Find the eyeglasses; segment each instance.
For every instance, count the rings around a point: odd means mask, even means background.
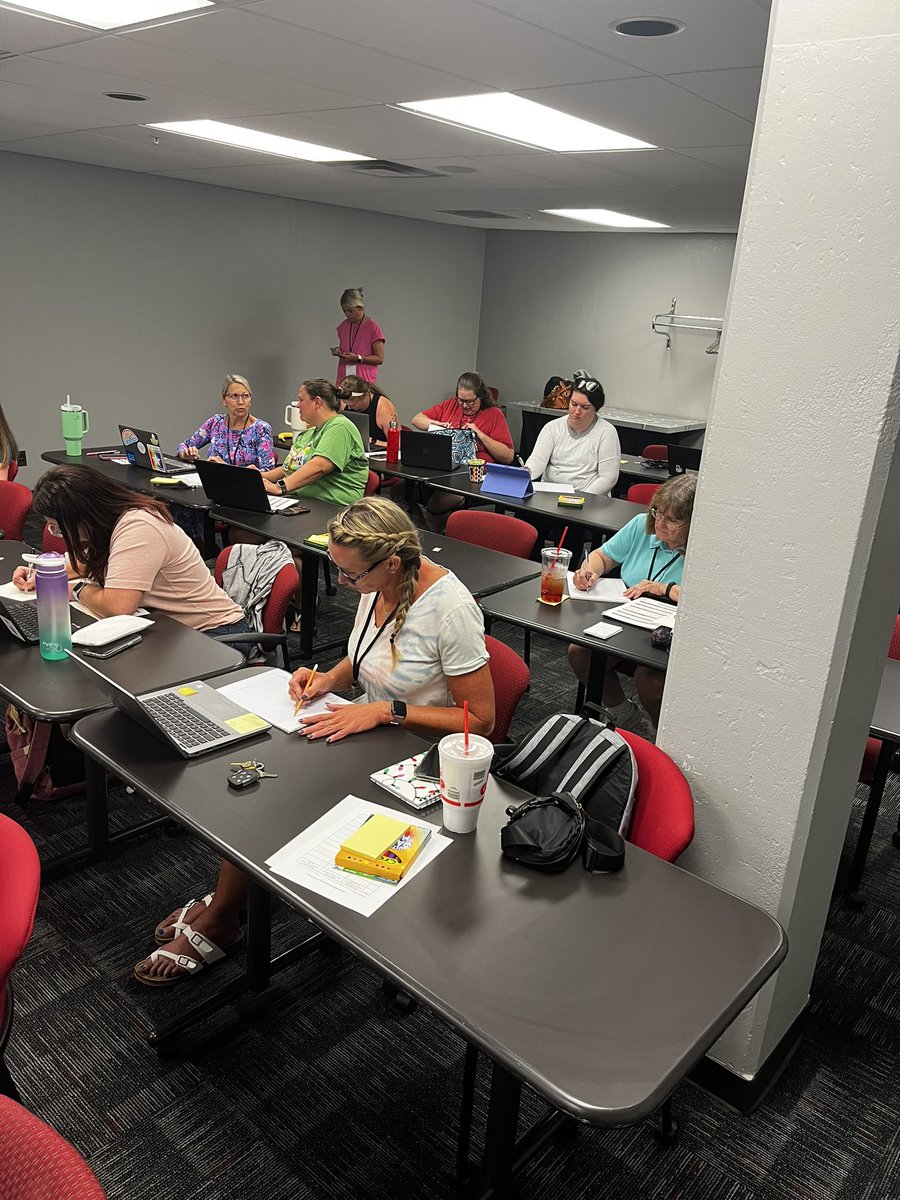
[[[479,397],[474,397],[467,399],[463,398],[456,394],[456,399],[463,407],[471,407],[479,402]]]
[[[338,565],[329,552],[328,558],[339,574],[349,584],[355,586],[391,556],[389,555],[380,560],[364,571],[356,575],[349,573]]]
[[[242,392],[240,393],[226,393],[224,397],[226,399],[247,401],[252,398],[250,392]]]
[[[653,505],[648,511],[653,519],[655,524],[664,524],[670,527],[677,527],[688,523],[684,520],[675,518],[670,515],[662,513]]]

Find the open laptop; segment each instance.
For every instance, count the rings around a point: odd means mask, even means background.
[[[358,412],[348,409],[344,409],[341,413],[355,424],[360,434],[363,444],[364,449],[368,450],[370,434],[369,429],[369,416],[368,412]]]
[[[232,743],[245,740],[271,728],[268,722],[234,703],[211,686],[201,681],[195,681],[143,694],[139,697],[108,676],[97,666],[70,652],[73,661],[90,675],[93,681],[115,706],[143,727],[175,748],[184,758],[193,758]]]
[[[19,640],[27,644],[36,645],[40,642],[36,601],[32,592],[32,600],[18,600],[0,596],[0,622]],[[93,623],[97,619],[70,607],[72,629],[76,630]]]
[[[292,513],[309,512],[308,506],[298,505],[295,496],[271,496],[267,493],[260,472],[251,468],[235,466],[228,464],[196,460],[194,464],[199,475],[207,496],[213,503],[221,506],[262,513],[288,510]]]
[[[447,436],[414,430],[404,430],[401,435],[400,455],[402,464],[406,467],[420,467],[433,469],[449,473],[455,470],[453,459],[453,439]]]
[[[130,464],[163,475],[189,472],[193,470],[193,464],[181,460],[176,457],[163,455],[158,435],[154,432],[133,426],[123,426],[119,424],[119,429],[121,441]]]
[[[700,467],[702,452],[700,448],[669,444],[668,449],[668,465],[670,477],[683,474],[689,471],[698,472]]]

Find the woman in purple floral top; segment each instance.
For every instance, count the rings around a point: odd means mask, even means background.
[[[252,391],[248,381],[243,376],[228,374],[225,379],[221,392],[225,413],[212,415],[193,435],[178,445],[178,454],[183,460],[198,459],[200,447],[210,444],[209,461],[268,470],[274,466],[275,459],[272,428],[268,423],[251,415]]]

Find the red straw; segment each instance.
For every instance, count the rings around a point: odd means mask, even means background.
[[[469,710],[468,701],[464,699],[464,753],[469,754]]]
[[[550,569],[552,573],[556,565],[563,543],[565,540],[568,530],[568,525],[563,530],[559,543],[556,549],[556,552]]]

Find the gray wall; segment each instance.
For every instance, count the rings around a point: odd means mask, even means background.
[[[156,428],[169,448],[216,409],[220,382],[227,370],[247,375],[254,387],[255,411],[283,429],[281,417],[301,378],[322,375],[333,379],[336,363],[329,353],[341,315],[338,300],[345,286],[365,286],[368,310],[386,330],[386,358],[379,379],[406,417],[449,392],[459,372],[475,365],[482,284],[484,233],[24,155],[0,154],[3,193],[0,307],[4,365],[3,408],[30,460],[20,479],[32,485],[41,469],[40,450],[62,445],[58,409],[67,394],[90,411],[92,444],[117,440],[118,419]]]
[[[678,297],[678,311],[691,315],[723,316],[728,290],[736,237],[724,234],[564,234],[490,231],[487,238],[478,357],[479,369],[500,389],[502,401],[540,402],[544,382],[552,374],[565,374],[584,366],[601,379],[610,405],[706,418],[717,357],[703,353],[715,335],[694,330],[675,333],[667,353],[665,339],[651,331],[652,316],[669,308],[672,297]]]

